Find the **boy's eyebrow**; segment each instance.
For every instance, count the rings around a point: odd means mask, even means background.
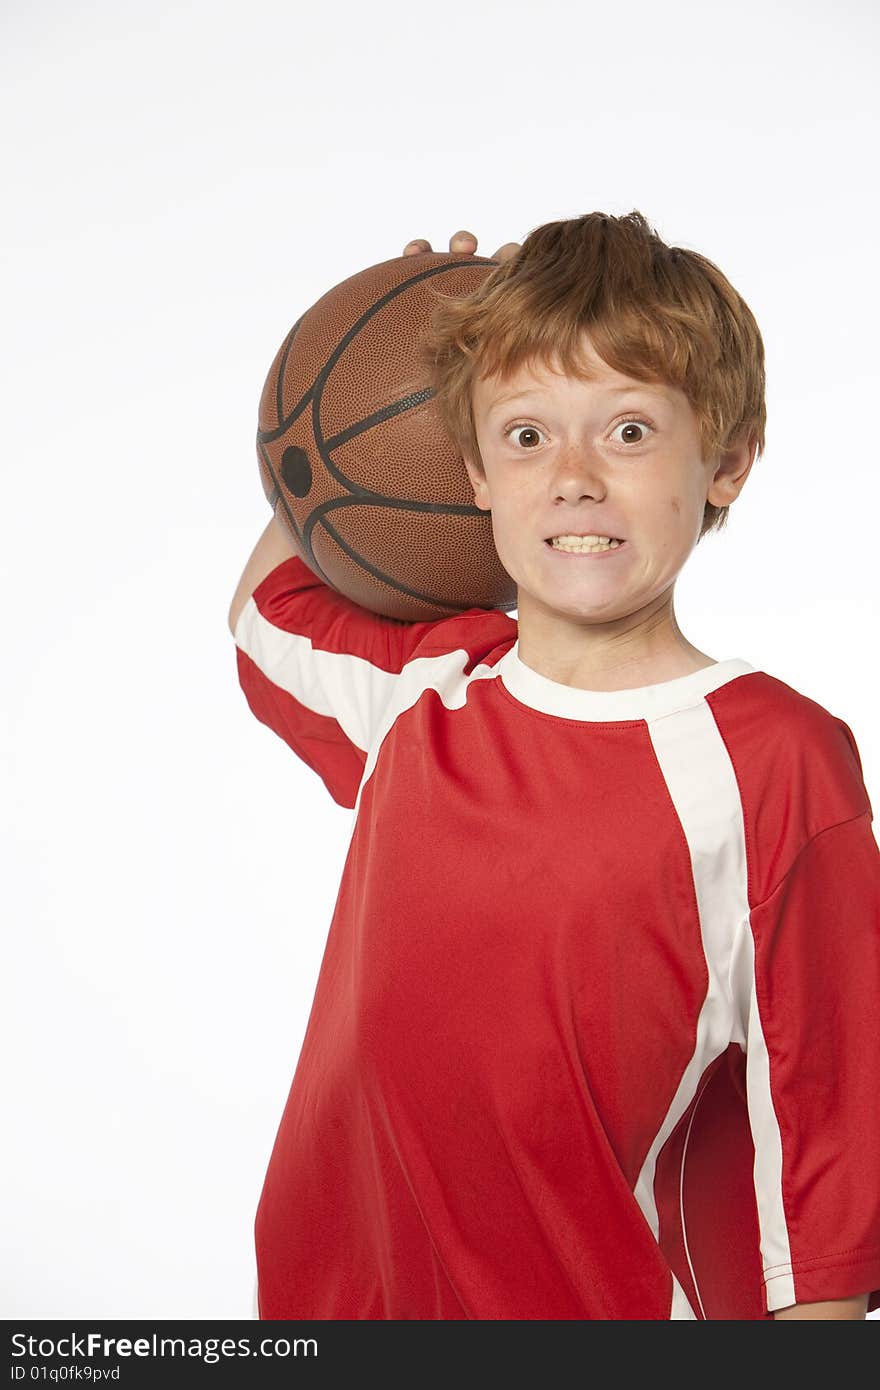
[[[604,388],[607,395],[623,396],[649,393],[663,398],[667,398],[667,388],[662,385],[655,385],[648,383],[618,387]],[[498,398],[492,402],[487,413],[491,413],[498,408],[515,400],[537,397],[544,393],[537,387],[536,389],[513,392]]]

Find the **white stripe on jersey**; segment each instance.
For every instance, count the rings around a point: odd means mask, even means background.
[[[467,703],[469,686],[474,680],[498,678],[500,662],[494,666],[480,663],[466,677],[464,668],[468,660],[468,654],[464,647],[432,657],[414,658],[407,662],[395,680],[396,684],[388,699],[369,747],[352,819],[353,826],[359,811],[362,791],[376,764],[383,740],[403,712],[413,707],[428,689],[436,691],[447,709],[460,709]]]
[[[756,1148],[755,1180],[763,1265],[785,1266],[790,1257],[781,1193],[781,1140],[770,1091],[766,1048],[754,999],[754,960],[746,981],[741,965],[750,959],[739,943],[752,940],[749,924],[748,875],[742,805],[733,765],[705,698],[696,705],[647,722],[654,750],[689,847],[708,982],[697,1023],[694,1051],[637,1180],[634,1194],[656,1238],[660,1232],[653,1184],[658,1154],[691,1103],[706,1069],[733,1041],[747,1047],[749,1115]],[[674,1279],[671,1317],[687,1317],[685,1295]],[[685,1215],[682,1204],[682,1230],[689,1264]],[[681,1194],[687,1148],[684,1144],[680,1182]],[[748,1038],[744,1035],[743,1021],[748,1018]],[[695,1278],[700,1311],[705,1315]],[[743,999],[744,982],[750,997]]]
[[[742,950],[738,954],[738,980],[743,1009],[748,1021],[746,1048],[746,1086],[750,1124],[755,1146],[754,1184],[761,1237],[761,1252],[769,1310],[790,1306],[796,1302],[790,1247],[782,1193],[782,1142],[770,1086],[769,1057],[759,1013],[755,983],[754,941],[748,920],[742,934]]]
[[[280,629],[262,616],[252,595],[242,609],[234,633],[235,643],[272,683],[315,713],[333,718],[354,745],[365,752],[371,744],[375,724],[401,678],[397,673],[385,671],[368,660],[348,653],[337,653],[314,648],[309,638]]]

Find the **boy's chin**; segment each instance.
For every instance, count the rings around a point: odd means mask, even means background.
[[[551,588],[529,588],[525,586],[517,585],[517,610],[520,615],[524,614],[540,622],[541,618],[551,621],[555,619],[574,620],[588,618],[593,614],[599,615],[598,605],[587,603],[562,594]]]

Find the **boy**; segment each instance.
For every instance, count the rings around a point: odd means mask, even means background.
[[[856,743],[844,721],[741,658],[714,659],[683,637],[672,610],[675,579],[700,538],[723,525],[765,437],[763,345],[750,310],[716,266],[696,253],[666,246],[636,211],[621,219],[595,214],[535,229],[471,295],[436,314],[425,360],[445,423],[465,462],[477,505],[490,510],[497,553],[518,586],[518,621],[494,609],[406,625],[366,611],[321,583],[274,520],[251,557],[230,610],[240,682],[253,712],[319,774],[338,803],[354,809],[352,837],[303,1045],[255,1218],[260,1317],[311,1319],[601,1319],[861,1317],[880,1305],[880,1067],[875,1037],[880,995],[880,861]],[[449,250],[475,249],[475,239],[460,233]]]

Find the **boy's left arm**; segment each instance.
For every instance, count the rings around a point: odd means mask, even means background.
[[[774,1319],[851,1319],[864,1320],[867,1315],[868,1293],[854,1297],[824,1302],[796,1304],[773,1312]]]
[[[872,832],[870,803],[864,793],[852,796],[853,815],[814,833],[789,865],[774,889],[751,909],[734,974],[744,1014],[747,1104],[755,1151],[754,1186],[760,1232],[764,1312],[780,1318],[864,1319],[880,1302],[880,1050],[876,1046],[880,1001],[880,852]]]

